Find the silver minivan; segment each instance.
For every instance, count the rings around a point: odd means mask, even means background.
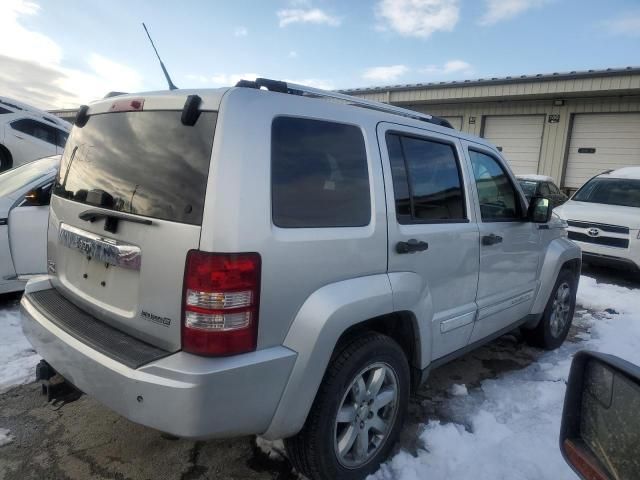
[[[51,201],[48,235],[48,275],[29,282],[22,304],[24,332],[50,368],[44,380],[55,373],[128,419],[183,438],[208,438],[258,434],[270,439],[284,439],[292,464],[313,479],[361,478],[376,470],[392,448],[401,429],[410,392],[427,379],[429,370],[520,325],[527,340],[543,348],[556,348],[565,339],[571,323],[580,268],[580,250],[566,238],[566,224],[551,215],[548,199],[534,198],[529,205],[500,153],[484,140],[455,131],[443,120],[408,110],[272,80],[260,79],[227,89],[146,93],[106,99],[82,108],[67,143]]]

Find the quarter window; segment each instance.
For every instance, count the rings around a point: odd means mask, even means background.
[[[465,222],[466,218],[462,181],[454,146],[449,144],[395,133],[388,133],[386,137],[393,181],[397,220],[402,224],[420,223]]]
[[[55,128],[34,120],[28,119],[21,119],[10,124],[13,129],[44,141],[53,145],[56,145],[56,130]]]
[[[355,126],[325,121],[290,117],[278,117],[272,123],[272,154],[271,158],[272,198],[272,219],[276,226],[287,228],[320,227],[353,227],[369,225],[371,216],[370,194],[367,159],[363,133]]]
[[[515,221],[521,218],[521,207],[518,195],[509,177],[501,164],[491,156],[471,149],[469,153],[472,165],[478,193],[482,220],[486,222],[505,221]]]

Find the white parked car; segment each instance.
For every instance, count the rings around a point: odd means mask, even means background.
[[[39,158],[58,154],[62,154],[71,126],[71,124],[56,116],[17,101],[4,97],[0,97],[0,172],[16,167]]]
[[[4,293],[23,290],[28,277],[46,272],[46,244],[49,204],[51,189],[59,168],[60,154],[34,161],[0,174],[0,293]]]
[[[584,260],[590,263],[634,269],[640,269],[640,167],[627,167],[607,172],[593,178],[580,188],[569,201],[555,209],[555,213],[568,222],[569,229],[568,236],[582,247]]]

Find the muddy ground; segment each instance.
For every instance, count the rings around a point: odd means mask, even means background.
[[[30,384],[15,388],[0,396],[0,428],[8,428],[15,440],[0,449],[0,480],[59,479],[181,479],[185,480],[208,479],[286,479],[297,478],[285,459],[274,459],[258,448],[254,436],[229,440],[191,441],[166,438],[158,432],[132,423],[110,411],[86,395],[67,404],[50,404],[40,394],[40,385]],[[404,429],[399,447],[412,451],[418,447],[420,425],[430,419],[457,420],[446,406],[450,395],[448,391],[453,384],[465,384],[470,388],[479,385],[482,380],[495,377],[502,373],[526,367],[536,361],[542,352],[524,345],[516,334],[509,334],[432,372],[429,381],[411,400],[409,419]],[[627,285],[636,282],[634,278],[598,270],[586,272],[606,281]],[[578,341],[575,327],[570,334],[570,341]],[[3,299],[0,303],[13,302],[17,299]]]

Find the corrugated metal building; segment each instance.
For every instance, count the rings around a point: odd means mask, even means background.
[[[487,138],[500,148],[516,173],[538,173],[552,176],[560,186],[570,190],[578,188],[589,178],[605,170],[640,164],[640,68],[630,67],[622,69],[612,69],[473,80],[344,90],[342,93],[397,105],[446,118],[455,128]]]
[[[55,110],[49,110],[49,114],[50,113],[59,117],[71,123],[75,123],[75,117],[77,113],[78,109],[59,109]]]

